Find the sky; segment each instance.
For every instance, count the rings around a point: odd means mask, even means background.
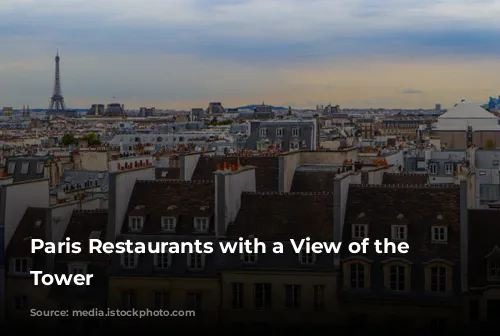
[[[500,0],[0,0],[0,106],[47,108],[54,85],[54,56],[59,49],[62,91],[68,108],[86,108],[95,103],[121,102],[127,109],[153,105],[158,108],[185,109],[208,106],[209,101],[221,101],[226,108],[261,103],[299,108],[308,108],[330,103],[348,108],[433,108],[437,102],[446,108],[465,98],[482,104],[491,96],[500,96],[500,42]]]

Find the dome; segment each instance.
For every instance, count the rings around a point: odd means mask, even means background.
[[[444,130],[466,130],[469,126],[474,129],[483,128],[493,128],[497,129],[499,124],[500,119],[480,106],[469,100],[462,100],[445,113],[438,117],[437,129]]]
[[[469,100],[463,100],[456,104],[453,108],[449,110],[445,113],[440,116],[439,119],[485,119],[498,120],[497,117],[480,106]]]

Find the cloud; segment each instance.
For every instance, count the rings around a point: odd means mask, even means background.
[[[484,0],[152,0],[0,0],[0,43],[7,47],[0,54],[0,76],[8,86],[0,84],[0,100],[21,99],[19,95],[47,100],[52,86],[53,58],[56,48],[60,48],[63,71],[63,90],[73,93],[81,102],[115,96],[129,97],[131,102],[147,101],[185,103],[196,103],[217,98],[252,103],[275,94],[277,101],[294,101],[298,104],[339,98],[337,93],[348,88],[354,97],[357,91],[369,90],[366,85],[386,88],[387,92],[360,101],[364,104],[382,102],[391,94],[413,104],[411,95],[400,95],[407,88],[417,84],[429,99],[441,100],[440,96],[432,96],[433,89],[440,90],[431,81],[440,68],[436,64],[467,62],[469,71],[476,67],[479,78],[484,77],[485,69],[479,65],[500,54],[500,44],[495,43],[500,32],[500,1]],[[432,64],[433,72],[425,67],[419,71],[408,71],[413,65]],[[449,87],[462,92],[451,83],[445,83]],[[446,70],[448,76],[462,76]],[[373,66],[384,64],[384,71]],[[326,73],[335,78],[324,79]],[[350,102],[357,98],[341,98]]]
[[[405,89],[401,91],[401,93],[406,94],[420,94],[424,93],[424,91],[417,89]]]
[[[429,0],[192,0],[63,0],[3,0],[0,9],[0,37],[8,38],[26,36],[42,38],[52,45],[65,45],[78,52],[98,49],[105,51],[145,53],[194,54],[207,58],[239,60],[245,62],[303,61],[309,62],[335,55],[339,57],[367,53],[410,54],[416,52],[479,53],[499,53],[500,45],[491,43],[500,31],[500,1],[482,0],[433,1]]]

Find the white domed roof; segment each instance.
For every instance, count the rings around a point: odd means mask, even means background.
[[[498,117],[497,117],[480,106],[476,104],[469,100],[464,99],[459,103],[445,113],[441,115],[438,119],[487,119],[498,120]]]

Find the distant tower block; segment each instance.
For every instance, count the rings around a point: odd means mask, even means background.
[[[55,59],[55,80],[53,94],[51,98],[49,109],[50,111],[57,112],[64,112],[65,110],[65,105],[63,95],[62,97],[60,78],[60,71],[59,64],[60,58],[57,51],[57,53]]]
[[[3,115],[6,116],[12,116],[13,112],[13,108],[11,107],[3,107]]]

